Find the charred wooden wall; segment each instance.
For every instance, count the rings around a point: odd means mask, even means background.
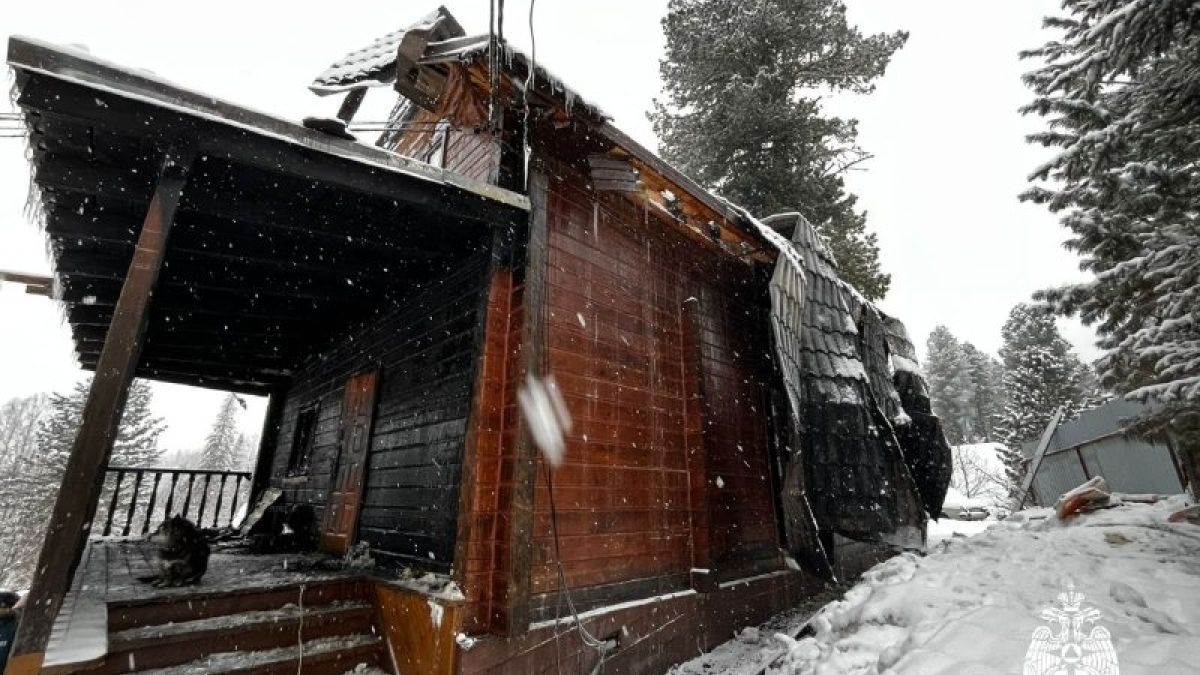
[[[287,504],[313,504],[320,524],[341,440],[341,409],[345,379],[356,373],[379,367],[380,381],[358,537],[369,542],[378,562],[385,564],[414,564],[446,572],[453,564],[464,442],[475,372],[487,251],[482,245],[480,250],[427,285],[386,316],[368,326],[340,335],[330,348],[314,355],[296,375],[286,398],[272,472],[272,484],[284,489]],[[318,412],[316,432],[307,470],[301,475],[288,477],[288,463],[301,411],[314,406]]]

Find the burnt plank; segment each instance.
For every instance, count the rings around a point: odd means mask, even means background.
[[[525,634],[531,619],[530,594],[533,535],[534,491],[538,463],[535,448],[526,425],[522,424],[518,427],[513,465],[512,497],[509,515],[510,525],[507,544],[509,555],[505,576],[508,599],[506,629],[511,636]],[[538,168],[530,174],[530,192],[532,208],[525,250],[522,343],[520,373],[545,376],[547,369],[545,346],[546,332],[547,275],[549,248],[548,215],[548,182],[544,169]]]
[[[59,490],[27,601],[27,606],[12,647],[15,659],[33,665],[41,663],[55,617],[79,563],[101,491],[106,465],[138,360],[152,293],[166,254],[168,236],[193,157],[190,152],[166,154],[139,236],[139,245],[130,266],[113,322],[101,353],[63,479],[64,490]]]

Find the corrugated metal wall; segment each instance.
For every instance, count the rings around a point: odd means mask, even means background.
[[[1035,497],[1040,505],[1051,505],[1060,495],[1094,476],[1103,476],[1111,490],[1126,493],[1149,493],[1172,494],[1183,492],[1184,488],[1171,451],[1165,443],[1147,441],[1136,436],[1119,433],[1126,423],[1144,410],[1145,404],[1118,399],[1084,412],[1078,418],[1059,427],[1052,440],[1034,482]]]
[[[1075,452],[1069,451],[1046,456],[1043,460],[1034,482],[1035,495],[1039,504],[1044,505],[1050,505],[1063,493],[1079,485],[1087,480],[1086,476]]]
[[[1177,493],[1183,490],[1171,453],[1165,445],[1149,443],[1132,437],[1116,436],[1100,440],[1080,449],[1090,474],[1104,476],[1112,490],[1128,493]]]

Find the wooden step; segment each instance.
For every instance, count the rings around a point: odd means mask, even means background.
[[[362,634],[310,640],[303,643],[303,652],[295,645],[278,649],[216,653],[204,658],[164,668],[134,671],[146,675],[294,675],[299,672],[305,675],[340,675],[355,668],[359,664],[387,670],[383,641],[378,636]]]
[[[370,587],[361,578],[335,579],[318,580],[304,585],[291,585],[208,592],[200,589],[190,593],[170,593],[147,599],[112,602],[108,604],[108,626],[110,632],[119,632],[138,627],[190,621],[253,611],[274,610],[288,604],[302,604],[306,606],[328,605],[334,602],[369,598]]]
[[[212,654],[233,651],[258,651],[294,645],[298,638],[307,640],[356,634],[374,634],[374,609],[365,601],[340,601],[334,604],[301,608],[291,605],[273,610],[262,610],[161,625],[141,627],[109,634],[109,651],[102,665],[89,671],[89,675],[117,675],[143,669],[162,668],[200,659]]]

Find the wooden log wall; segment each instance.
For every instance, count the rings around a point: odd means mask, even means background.
[[[592,194],[582,173],[558,163],[547,167],[549,236],[547,342],[549,372],[555,375],[575,422],[564,465],[555,471],[554,487],[565,576],[580,609],[687,587],[693,566],[713,567],[718,578],[730,578],[776,564],[778,539],[769,465],[765,372],[767,324],[760,312],[765,296],[750,267],[708,251],[681,237],[658,215],[616,194]],[[537,470],[530,595],[532,621],[547,617],[557,607],[557,579],[545,469]]]
[[[512,469],[519,414],[516,401],[522,322],[522,304],[523,286],[511,267],[497,266],[493,269],[487,297],[485,334],[481,349],[477,390],[466,451],[472,468],[465,490],[460,528],[458,581],[467,598],[462,617],[464,630],[470,634],[504,629],[506,588],[503,572],[507,565],[508,515],[512,491]]]
[[[444,122],[450,124],[445,143],[444,168],[480,181],[493,181],[500,151],[495,140],[486,130],[486,102],[477,99],[479,93],[459,86],[461,72],[456,67],[451,74],[452,85],[444,96],[442,110],[437,112],[421,110],[406,123],[405,130],[397,135],[395,144],[388,148],[400,154],[422,160],[435,139],[437,124]]]
[[[475,374],[475,355],[488,246],[481,243],[478,251],[371,326],[340,336],[329,349],[313,357],[297,374],[286,396],[272,470],[272,485],[284,488],[286,504],[313,504],[320,524],[339,447],[344,383],[349,376],[375,366],[381,369],[380,388],[370,446],[366,485],[357,539],[369,542],[378,563],[389,565],[412,564],[444,572],[453,566],[463,448]],[[318,416],[308,470],[299,476],[288,476],[288,462],[300,412],[315,405]]]
[[[393,587],[385,583],[376,583],[373,588],[377,622],[387,643],[398,675],[452,675],[456,670],[456,647],[455,636],[458,629],[461,606],[456,603],[436,600],[406,589]]]

